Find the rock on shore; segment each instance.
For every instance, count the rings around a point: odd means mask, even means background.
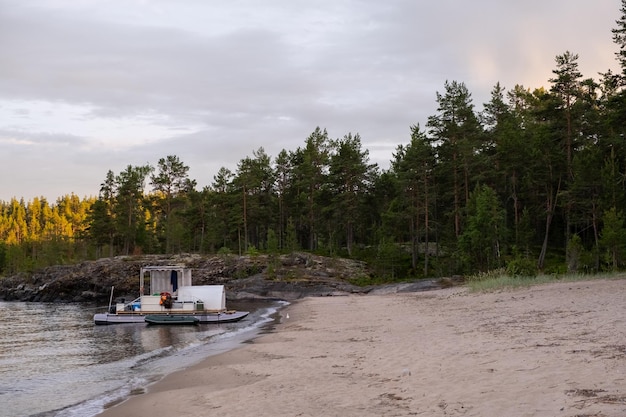
[[[70,265],[51,266],[28,274],[24,273],[0,278],[0,300],[12,301],[67,302],[107,302],[114,285],[116,298],[132,299],[138,296],[138,280],[140,268],[149,265],[181,265],[191,268],[195,285],[224,284],[227,290],[227,299],[274,298],[291,300],[310,295],[333,295],[360,292],[368,292],[371,288],[360,287],[350,284],[350,279],[367,276],[369,272],[365,263],[353,260],[321,257],[305,253],[293,253],[288,255],[274,256],[263,255],[253,256],[206,256],[186,254],[170,256],[159,255],[129,256],[107,258]]]
[[[206,256],[193,254],[125,256],[88,261],[73,265],[61,265],[48,267],[29,274],[23,273],[7,277],[0,277],[0,300],[7,301],[52,302],[108,302],[113,286],[116,299],[132,300],[139,295],[139,275],[141,267],[152,265],[181,265],[192,270],[194,285],[225,284],[228,300],[264,298],[292,300],[308,296],[322,296],[345,295],[351,293],[389,293],[422,291],[440,288],[460,283],[458,279],[436,279],[367,287],[352,285],[351,280],[372,276],[366,263],[355,260],[325,257],[304,253],[293,253],[278,256],[262,255],[251,256],[219,255]]]

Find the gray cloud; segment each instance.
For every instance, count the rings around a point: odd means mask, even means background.
[[[435,96],[447,79],[466,82],[478,110],[497,81],[510,88],[519,83],[532,88],[548,84],[555,56],[569,50],[580,55],[581,72],[589,78],[616,66],[610,30],[620,13],[618,0],[569,0],[509,2],[482,0],[469,3],[447,0],[428,3],[403,0],[384,2],[371,0],[285,1],[265,2],[262,7],[255,1],[212,2],[189,0],[28,1],[0,0],[0,177],[17,179],[0,186],[0,199],[46,195],[53,198],[72,192],[81,195],[95,195],[108,169],[118,172],[126,166],[150,163],[173,153],[191,167],[190,174],[205,186],[222,165],[234,169],[239,160],[261,146],[273,157],[282,149],[295,150],[317,126],[327,129],[332,138],[359,133],[374,162],[386,166],[396,145],[408,142],[410,125],[422,123],[436,111]]]

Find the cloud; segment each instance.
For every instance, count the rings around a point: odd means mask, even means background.
[[[235,168],[238,161],[262,146],[273,157],[282,149],[295,150],[317,126],[327,129],[332,139],[359,133],[374,162],[386,167],[397,145],[409,141],[411,124],[424,124],[437,109],[436,96],[448,79],[466,83],[478,110],[489,98],[490,89],[498,82],[508,89],[518,84],[533,88],[548,84],[555,56],[569,50],[580,55],[580,70],[588,78],[615,65],[610,29],[620,14],[618,0],[570,0],[509,2],[480,0],[469,3],[447,0],[437,2],[353,0],[323,0],[312,2],[277,0],[262,3],[250,0],[225,2],[152,0],[0,0],[0,132],[0,175],[14,175],[19,178],[43,178],[47,181],[20,180],[1,189],[0,200],[15,195],[95,194],[108,169],[118,172],[128,165],[152,163],[167,155],[178,155],[201,185],[210,182],[220,166]]]

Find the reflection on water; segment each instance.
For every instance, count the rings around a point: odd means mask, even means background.
[[[127,384],[130,389],[135,389],[155,377],[155,373],[167,373],[185,361],[199,360],[194,358],[192,349],[196,349],[196,355],[202,355],[204,351],[197,348],[213,343],[212,339],[221,334],[235,333],[259,321],[263,311],[275,305],[269,303],[251,304],[249,310],[254,312],[241,322],[190,326],[148,326],[142,323],[96,326],[93,322],[93,314],[102,310],[75,304],[0,302],[0,413],[0,417],[27,416],[64,408],[119,389],[121,384]],[[90,414],[84,409],[76,414],[82,417]],[[177,359],[168,362],[170,356]]]

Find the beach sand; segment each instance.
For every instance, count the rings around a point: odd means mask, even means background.
[[[261,336],[237,349],[206,359],[198,365],[167,376],[148,390],[104,411],[100,416],[278,416],[578,416],[626,416],[626,280],[600,280],[546,285],[523,289],[474,294],[461,287],[427,292],[309,298],[298,301],[281,311],[282,319],[274,332]]]

